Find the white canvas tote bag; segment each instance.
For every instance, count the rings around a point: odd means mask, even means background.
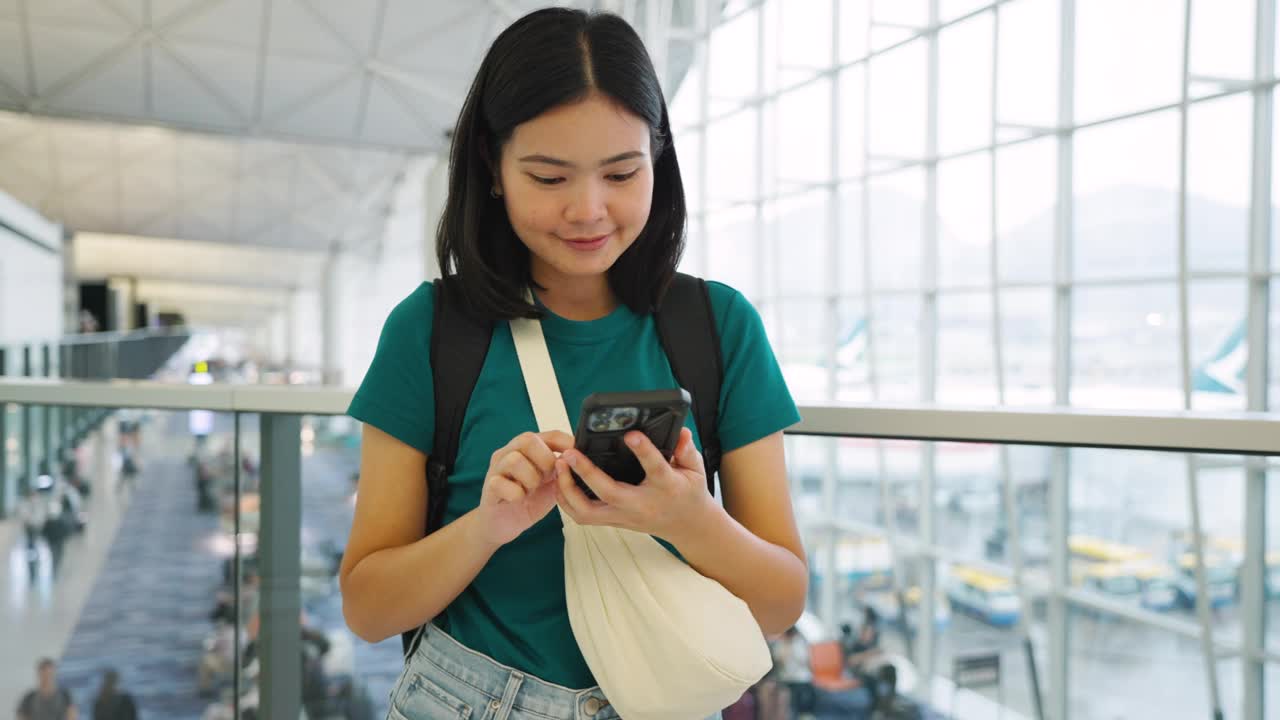
[[[647,534],[610,527],[580,526],[566,513],[562,513],[565,541],[564,555],[568,611],[575,638],[598,684],[623,720],[700,720],[730,705],[768,672],[773,663],[766,641],[747,604],[718,583],[698,573]],[[517,352],[540,431],[574,432],[561,395],[539,320],[517,319],[510,322]]]

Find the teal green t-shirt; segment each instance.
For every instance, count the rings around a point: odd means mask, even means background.
[[[448,606],[439,622],[461,643],[502,663],[547,681],[571,688],[587,688],[596,684],[576,644],[568,618],[564,584],[562,521],[556,510],[494,554],[469,587]],[[575,423],[583,400],[592,393],[674,388],[677,384],[660,342],[652,315],[639,316],[622,304],[608,316],[592,321],[571,321],[548,312],[541,323],[569,417]],[[434,395],[429,351],[435,287],[425,282],[391,312],[383,329],[375,357],[349,408],[349,414],[430,455],[434,431]],[[756,310],[738,291],[713,281],[709,285],[714,317],[721,337],[724,367],[719,426],[722,451],[727,453],[790,426],[800,419]],[[538,430],[518,361],[508,323],[496,325],[489,351],[466,412],[445,515],[446,524],[476,507],[492,452],[523,432]],[[691,413],[686,423],[701,448]]]

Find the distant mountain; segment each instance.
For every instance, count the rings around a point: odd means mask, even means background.
[[[1136,186],[1118,186],[1075,199],[1073,224],[1075,242],[1074,277],[1098,277],[1171,275],[1177,272],[1177,194],[1171,190]],[[1192,270],[1245,270],[1248,230],[1248,211],[1246,207],[1230,206],[1199,196],[1189,195],[1187,213],[1188,261]],[[1052,208],[1002,237],[1002,265],[1010,277],[1043,276],[1044,256],[1052,256],[1055,219]],[[1273,239],[1280,226],[1280,208],[1273,208]]]

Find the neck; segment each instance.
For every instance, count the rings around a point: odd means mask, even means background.
[[[609,286],[606,274],[587,276],[568,276],[536,263],[532,273],[535,283],[545,289],[535,291],[539,300],[553,313],[568,320],[581,321],[595,320],[609,315],[617,306],[618,302]]]

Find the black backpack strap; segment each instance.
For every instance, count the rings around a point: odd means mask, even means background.
[[[718,329],[715,323],[708,287],[703,279],[677,272],[655,315],[658,334],[676,379],[692,396],[695,421],[702,444],[709,491],[714,495],[721,458],[721,448],[718,432],[718,408],[723,376],[723,361]]]
[[[425,533],[429,534],[442,526],[449,493],[448,478],[452,473],[459,449],[463,423],[469,400],[478,380],[491,342],[493,326],[476,320],[465,311],[465,303],[457,287],[458,278],[451,276],[434,281],[434,307],[430,354],[435,400],[435,425],[432,449],[426,468],[428,503],[426,510]],[[416,648],[422,627],[402,634],[402,645],[407,660]]]

